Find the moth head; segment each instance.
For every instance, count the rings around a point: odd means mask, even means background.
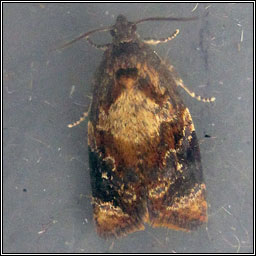
[[[127,20],[125,16],[121,15],[119,15],[116,20],[116,22],[112,29],[110,31],[111,36],[113,37],[113,41],[115,44],[126,43],[133,41],[136,37],[136,24]]]

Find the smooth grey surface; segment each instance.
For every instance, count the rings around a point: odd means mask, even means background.
[[[3,144],[3,252],[21,253],[74,252],[78,253],[95,252],[120,252],[216,253],[253,252],[253,167],[252,163],[253,151],[252,133],[253,125],[253,5],[248,3],[229,4],[201,3],[197,6],[193,3],[140,4],[136,3],[99,4],[73,3],[54,4],[18,3],[3,3],[3,101]],[[53,48],[89,30],[114,23],[119,13],[125,14],[130,21],[152,16],[164,16],[187,17],[195,15],[204,17],[196,21],[183,23],[153,22],[139,25],[138,32],[143,36],[165,37],[179,27],[180,33],[176,39],[168,43],[154,47],[158,54],[173,64],[189,88],[202,96],[215,96],[217,101],[213,104],[201,103],[190,97],[181,89],[181,93],[192,114],[200,144],[209,204],[209,223],[195,232],[186,233],[163,229],[153,229],[147,226],[145,231],[135,233],[114,242],[101,240],[95,232],[90,201],[90,186],[87,150],[87,123],[83,122],[79,127],[67,129],[67,124],[77,120],[88,107],[93,73],[101,61],[102,52],[93,48],[83,40],[61,51],[49,51]],[[99,43],[107,42],[110,38],[105,32],[92,37]],[[211,138],[204,138],[205,134],[211,135]]]

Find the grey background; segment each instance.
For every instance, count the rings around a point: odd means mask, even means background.
[[[212,253],[253,252],[253,167],[252,163],[253,151],[252,133],[253,123],[253,5],[248,3],[229,4],[201,3],[196,7],[196,3],[115,3],[101,3],[97,4],[77,3],[48,4],[40,3],[3,3],[3,12],[3,169],[3,252],[21,253],[72,252],[81,253],[92,252],[129,252]],[[178,17],[205,16],[196,21],[183,23],[171,22],[152,22],[139,25],[138,32],[143,36],[165,37],[179,27],[180,33],[176,39],[168,43],[154,47],[160,56],[172,63],[190,89],[203,96],[216,96],[216,102],[212,104],[202,103],[190,97],[181,89],[181,94],[192,115],[200,143],[204,174],[208,192],[209,212],[209,223],[195,232],[187,233],[163,229],[153,229],[147,226],[145,231],[134,233],[122,239],[105,241],[97,237],[92,219],[92,210],[90,202],[90,186],[87,150],[87,121],[72,129],[68,129],[67,124],[76,121],[89,106],[92,76],[101,60],[102,52],[93,48],[83,40],[61,51],[49,51],[82,33],[103,26],[113,24],[119,13],[125,14],[131,20],[154,16],[173,16]],[[105,33],[100,33],[92,38],[99,43],[110,41],[110,36]],[[211,138],[204,138],[205,134],[211,135]]]

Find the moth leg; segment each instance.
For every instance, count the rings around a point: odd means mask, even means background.
[[[98,45],[93,42],[92,41],[90,38],[86,38],[87,40],[90,44],[92,46],[97,49],[105,51],[106,50],[107,50],[110,45],[111,44]]]
[[[176,71],[173,66],[168,63],[167,62],[163,60],[158,56],[160,59],[163,65],[165,65],[171,73],[171,75],[174,80],[176,84],[176,85],[181,87],[193,98],[197,99],[198,101],[209,102],[213,102],[217,99],[214,97],[203,97],[199,95],[198,95],[194,92],[190,91],[184,83],[182,79],[181,79]]]
[[[156,38],[146,38],[142,40],[145,44],[154,45],[156,45],[160,43],[165,43],[172,40],[173,39],[179,34],[179,29],[175,29],[177,30],[170,36],[166,38],[154,39]]]
[[[88,109],[88,111],[83,113],[82,117],[79,117],[81,118],[77,121],[67,125],[68,128],[72,128],[79,125],[80,124],[87,118],[89,113],[91,109],[91,105],[92,103],[91,101]]]
[[[210,98],[203,97],[199,95],[195,94],[195,92],[190,91],[185,85],[182,79],[180,78],[175,78],[175,81],[177,85],[181,87],[193,98],[197,99],[198,101],[209,102],[214,102],[216,98],[214,97],[208,97]]]

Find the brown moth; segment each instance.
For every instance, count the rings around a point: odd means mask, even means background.
[[[86,38],[90,44],[104,51],[103,59],[96,73],[93,85],[93,97],[89,113],[88,132],[88,140],[93,212],[98,234],[105,238],[122,236],[126,234],[144,229],[144,223],[148,223],[154,227],[164,227],[179,230],[188,231],[196,228],[207,221],[206,187],[204,183],[198,142],[193,122],[189,110],[184,104],[177,90],[178,85],[182,87],[193,97],[205,102],[211,102],[216,98],[203,98],[190,91],[185,86],[172,67],[163,62],[156,52],[151,49],[149,45],[168,42],[178,34],[178,30],[171,36],[161,39],[140,39],[136,32],[136,25],[142,22],[156,20],[161,21],[189,21],[197,18],[149,18],[130,23],[124,15],[119,15],[113,26],[93,30],[82,35],[64,46],[66,46],[82,38]],[[113,38],[113,43],[105,45],[97,45],[90,40],[89,36],[93,33],[109,30]],[[81,122],[82,119],[69,127],[71,127]]]

